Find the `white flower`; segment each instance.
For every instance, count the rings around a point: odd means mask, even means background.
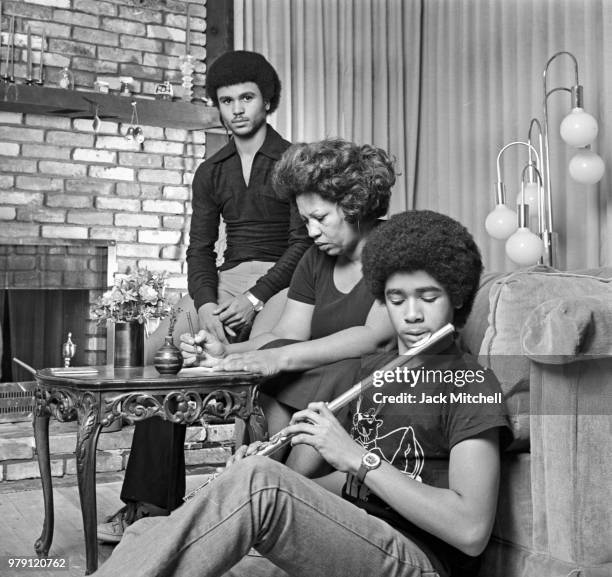
[[[138,292],[143,301],[151,303],[156,304],[159,297],[157,291],[153,288],[148,285],[144,285],[140,287]]]
[[[107,291],[101,296],[99,305],[103,306],[111,306],[116,300],[114,297],[114,289],[110,289],[112,290]]]

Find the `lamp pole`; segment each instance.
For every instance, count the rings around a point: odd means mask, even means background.
[[[560,56],[566,55],[572,59],[574,66],[574,71],[576,94],[577,100],[579,94],[581,109],[582,93],[582,88],[579,84],[577,60],[574,55],[567,51],[559,51],[549,58],[543,71],[543,121],[542,125],[544,146],[544,150],[542,171],[544,190],[544,210],[543,214],[544,224],[544,228],[541,233],[544,244],[544,259],[546,264],[552,267],[555,263],[553,237],[553,210],[552,193],[550,169],[550,156],[548,126],[548,100],[549,96],[558,91],[566,91],[573,94],[574,90],[566,87],[557,87],[548,91],[547,84],[548,69],[554,60]]]

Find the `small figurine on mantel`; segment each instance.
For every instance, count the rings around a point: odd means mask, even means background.
[[[76,344],[72,342],[71,336],[72,338],[72,333],[68,331],[67,341],[63,343],[62,348],[62,355],[64,363],[64,367],[70,367],[72,358],[73,358],[76,352]]]
[[[167,100],[172,100],[173,96],[173,88],[169,81],[165,81],[156,85],[155,94],[156,99]]]
[[[74,90],[74,76],[72,72],[68,67],[64,67],[60,72],[59,80],[58,83],[60,88],[65,89]]]

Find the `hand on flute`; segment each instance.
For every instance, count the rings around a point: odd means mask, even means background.
[[[259,448],[265,442],[259,441],[255,441],[249,445],[243,445],[238,448],[235,452],[227,461],[225,467],[216,469],[219,474],[233,465],[247,457],[257,454]]]
[[[304,444],[309,445],[315,449],[325,461],[338,471],[355,473],[360,465],[362,456],[366,450],[353,439],[324,402],[314,402],[309,404],[307,409],[297,412],[293,416],[289,425],[279,433],[290,436],[292,445]]]

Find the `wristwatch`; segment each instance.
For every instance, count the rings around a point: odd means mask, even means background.
[[[264,305],[263,301],[260,300],[254,295],[249,291],[246,291],[244,294],[251,303],[253,306],[255,312],[259,312],[263,309]]]
[[[356,476],[357,480],[362,485],[366,475],[370,471],[375,469],[379,467],[381,463],[381,459],[379,455],[371,452],[367,452],[362,456],[361,464]]]

